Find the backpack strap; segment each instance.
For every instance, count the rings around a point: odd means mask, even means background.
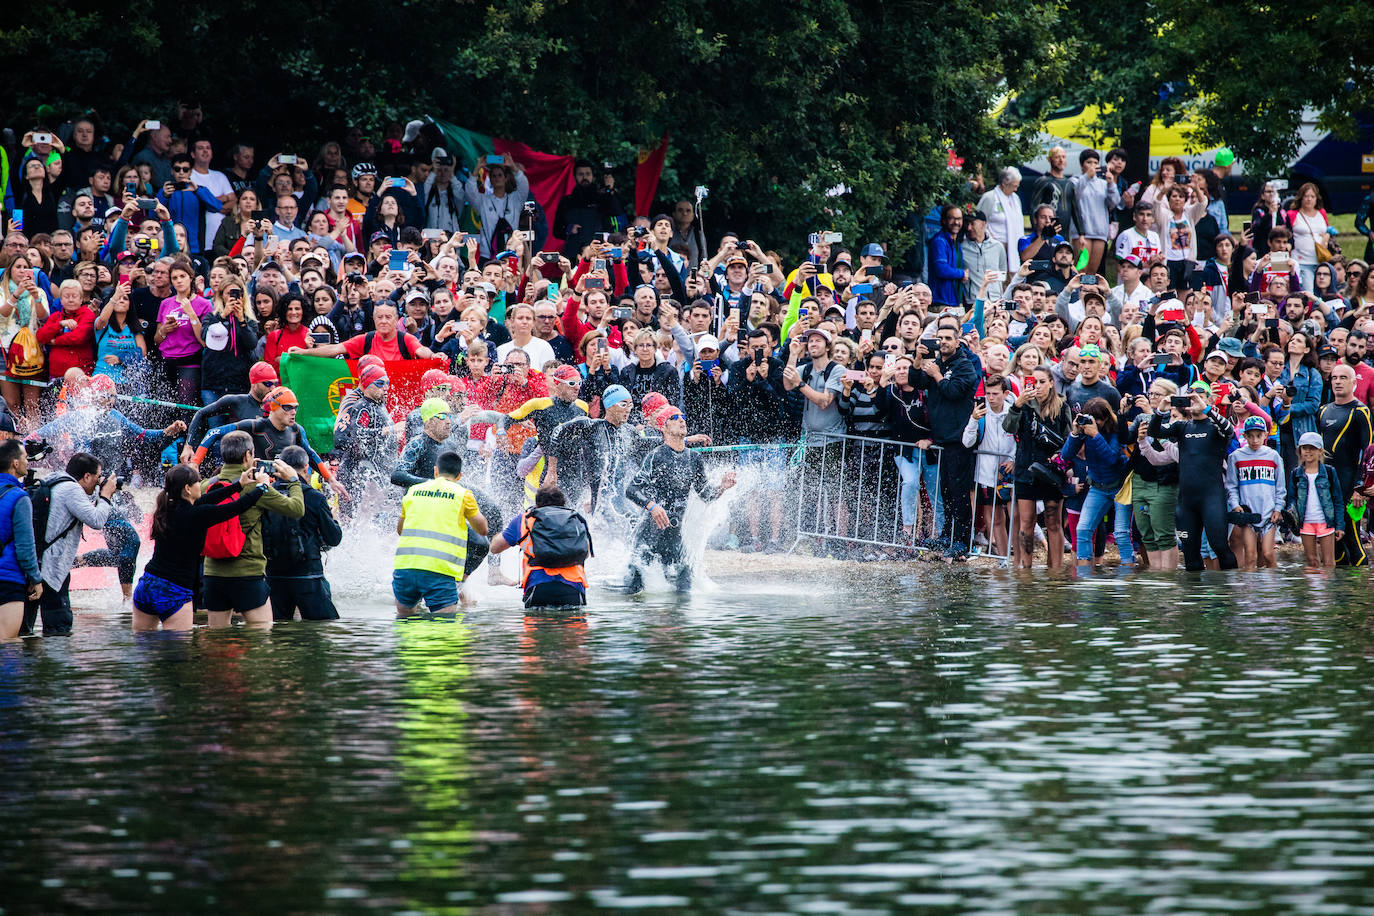
[[[403,327],[399,330],[397,340],[399,349],[404,359],[410,359],[414,358],[414,352],[410,347],[407,334]]]

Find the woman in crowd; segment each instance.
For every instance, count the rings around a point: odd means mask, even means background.
[[[126,281],[115,285],[109,298],[95,317],[94,326],[97,350],[94,374],[109,376],[121,392],[136,394],[145,391],[149,380],[146,373],[147,339],[145,326],[131,306],[131,284]]]
[[[190,464],[178,464],[167,473],[162,491],[158,495],[152,521],[153,553],[132,595],[133,631],[191,630],[194,620],[193,603],[200,584],[200,565],[208,530],[214,525],[240,515],[256,504],[272,481],[268,475],[253,468],[244,469],[237,486],[226,486],[204,495],[199,471]]]
[[[1163,158],[1157,171],[1150,182],[1144,189],[1140,197],[1139,204],[1158,209],[1158,202],[1166,198],[1168,190],[1177,184],[1176,177],[1186,175],[1187,169],[1186,164],[1178,157],[1171,156]],[[1157,221],[1155,229],[1162,233],[1162,229]]]
[[[1064,493],[1063,484],[1050,462],[1058,453],[1070,433],[1072,418],[1067,402],[1058,392],[1048,365],[1042,365],[1035,368],[1003,420],[1004,428],[1016,436],[1017,444],[1014,468],[1014,482],[1016,498],[1016,536],[1013,542],[1016,566],[1031,569],[1035,542],[1037,503],[1043,504],[1048,567],[1061,568],[1064,540],[1062,526]]]
[[[230,275],[214,293],[213,308],[203,321],[204,351],[202,355],[202,403],[209,404],[226,394],[246,392],[249,388],[248,372],[254,362],[257,335],[245,314],[247,298],[246,288],[238,277]]]
[[[1329,222],[1325,210],[1319,207],[1319,193],[1315,183],[1307,182],[1300,186],[1294,200],[1297,206],[1286,213],[1293,236],[1293,253],[1298,263],[1299,273],[1303,288],[1310,292],[1314,290],[1314,275],[1317,265],[1329,257]]]
[[[1252,245],[1258,258],[1270,253],[1268,239],[1270,230],[1278,226],[1291,228],[1289,216],[1281,206],[1276,183],[1271,181],[1266,183],[1258,201],[1251,213]],[[1249,271],[1243,275],[1249,277]]]
[[[1061,460],[1070,461],[1081,448],[1088,467],[1089,488],[1080,511],[1076,532],[1077,563],[1080,567],[1100,562],[1101,556],[1094,551],[1094,538],[1097,528],[1108,512],[1114,510],[1114,534],[1123,567],[1134,567],[1134,554],[1131,541],[1131,520],[1130,505],[1115,501],[1129,470],[1130,460],[1117,437],[1117,417],[1110,404],[1104,398],[1092,398],[1083,405],[1081,414],[1074,418],[1071,433],[1060,453]]]
[[[196,292],[194,286],[195,272],[189,261],[177,259],[169,269],[173,295],[160,302],[154,340],[162,357],[167,375],[166,381],[176,393],[180,403],[191,405],[198,403],[201,393],[201,356],[204,346],[202,331],[203,318],[213,309],[212,303]]]
[[[300,294],[290,293],[279,301],[275,317],[276,327],[265,335],[266,344],[263,359],[279,369],[279,361],[282,354],[289,352],[292,347],[311,348],[313,344],[305,319],[305,300]]]
[[[37,283],[26,254],[0,253],[0,343],[4,348],[6,372],[0,383],[0,389],[9,408],[29,429],[36,428],[40,421],[38,414],[40,388],[21,384],[22,380],[46,377],[44,356],[37,339],[37,332],[49,318],[49,297]]]
[[[260,217],[258,223],[254,222],[253,213],[261,209],[261,204],[254,188],[248,187],[239,192],[236,206],[226,214],[215,234],[211,251],[217,256],[224,256],[238,253],[246,242],[246,238],[250,233],[259,236],[266,220]]]

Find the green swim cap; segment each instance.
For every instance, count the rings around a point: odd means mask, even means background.
[[[1367,507],[1365,503],[1358,506],[1352,503],[1347,505],[1346,511],[1354,522],[1358,523],[1364,516]]]
[[[1218,149],[1215,155],[1215,163],[1217,166],[1224,167],[1232,165],[1235,159],[1235,155],[1229,147],[1223,146]]]

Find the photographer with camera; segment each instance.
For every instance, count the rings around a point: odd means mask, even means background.
[[[332,620],[340,617],[333,602],[330,585],[324,574],[322,552],[342,543],[343,532],[325,496],[313,487],[306,486],[301,489],[305,514],[299,518],[285,514],[269,513],[263,517],[263,551],[267,559],[266,572],[274,621],[291,621],[299,608],[301,620]],[[294,445],[282,451],[281,460],[295,471],[298,479],[307,479],[309,474],[309,455],[304,449]],[[289,499],[291,495],[291,481],[278,479],[273,484],[274,490]]]
[[[1081,447],[1088,469],[1089,488],[1080,511],[1076,533],[1076,554],[1079,567],[1085,567],[1101,560],[1094,548],[1094,536],[1099,525],[1109,510],[1114,510],[1113,529],[1122,568],[1129,568],[1135,565],[1131,534],[1131,506],[1115,500],[1128,474],[1130,461],[1117,436],[1117,417],[1111,406],[1112,402],[1096,396],[1086,402],[1074,418],[1071,433],[1060,452],[1061,459],[1071,460]]]
[[[44,588],[40,596],[26,603],[21,635],[31,635],[35,621],[41,616],[44,636],[71,636],[73,620],[69,596],[70,574],[83,533],[83,525],[98,529],[104,528],[111,512],[111,499],[119,482],[113,474],[103,474],[100,461],[92,455],[78,451],[67,463],[65,472],[46,477],[34,492],[34,534]]]
[[[1056,219],[1054,208],[1047,204],[1035,207],[1031,220],[1031,231],[1022,237],[1018,245],[1019,263],[1023,265],[1032,261],[1050,261],[1056,246],[1068,243],[1062,234],[1062,224]],[[1037,268],[1032,266],[1031,271],[1035,272]]]
[[[1064,491],[1068,483],[1058,461],[1058,456],[1071,430],[1072,415],[1067,402],[1058,391],[1049,367],[1039,366],[1021,380],[1021,391],[1003,418],[1003,428],[1015,435],[1014,481],[1016,500],[1016,535],[1013,542],[1016,566],[1031,569],[1035,542],[1037,503],[1043,503],[1048,567],[1054,569],[1061,567],[1064,542],[1062,527]]]

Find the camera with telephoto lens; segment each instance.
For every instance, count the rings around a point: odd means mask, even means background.
[[[40,461],[53,452],[53,448],[47,439],[26,439],[23,444],[27,459],[31,462],[35,462]]]

